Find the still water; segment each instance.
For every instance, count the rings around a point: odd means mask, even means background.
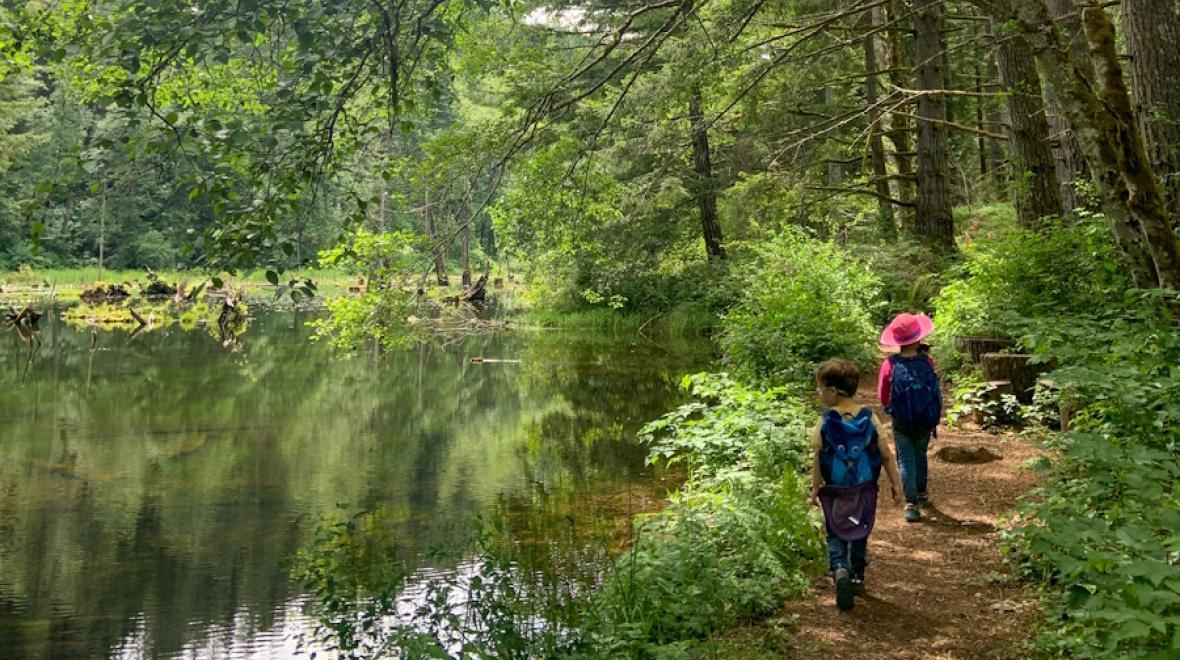
[[[600,493],[650,481],[635,434],[637,427],[677,404],[677,377],[707,364],[708,344],[683,341],[660,345],[636,336],[536,332],[472,337],[444,348],[417,348],[385,356],[343,356],[308,340],[308,313],[272,312],[253,317],[241,351],[231,353],[203,329],[158,328],[133,337],[121,330],[96,332],[63,324],[53,313],[41,321],[41,347],[29,361],[29,346],[10,329],[0,336],[0,658],[290,657],[296,636],[309,625],[301,606],[307,598],[288,577],[287,562],[326,517],[383,506],[412,565],[427,566],[429,550],[469,520],[509,499],[526,506],[537,493]]]

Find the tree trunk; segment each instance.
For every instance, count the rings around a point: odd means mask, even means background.
[[[1162,189],[1151,165],[1141,131],[1138,127],[1116,48],[1114,27],[1103,8],[1087,8],[1083,13],[1083,23],[1089,40],[1097,74],[1101,83],[1101,95],[1109,114],[1101,119],[1111,124],[1107,130],[1121,148],[1120,156],[1123,174],[1130,195],[1126,200],[1130,213],[1138,222],[1156,271],[1158,286],[1180,290],[1180,253],[1167,211]],[[1174,42],[1167,47],[1176,48]]]
[[[864,40],[864,54],[866,74],[865,87],[866,101],[869,107],[868,118],[871,127],[870,144],[873,172],[878,199],[878,220],[883,238],[890,241],[896,239],[897,234],[892,204],[888,201],[891,196],[886,159],[880,124],[880,109],[875,106],[879,103],[877,72],[879,66],[876,54],[876,36],[872,33],[880,23],[879,8],[872,8],[865,13],[866,26],[869,33]]]
[[[831,187],[838,187],[842,184],[843,176],[842,163],[838,160],[834,158],[828,158],[826,165],[826,184]],[[835,107],[836,103],[835,87],[830,84],[824,86],[824,99],[825,107],[831,109]]]
[[[1047,86],[1045,91],[1047,111],[1063,205],[1067,211],[1083,208],[1084,204],[1077,190],[1077,182],[1090,180],[1090,173],[1076,136],[1069,126],[1068,121],[1052,86]],[[1045,0],[1047,5],[1067,45],[1070,58],[1088,80],[1094,81],[1093,68],[1084,31],[1081,25],[1080,14],[1074,0]]]
[[[913,203],[917,196],[914,174],[913,127],[910,118],[904,114],[895,112],[890,114],[888,130],[885,134],[893,148],[894,165],[899,178],[895,179],[896,191],[893,198],[903,202]],[[905,47],[911,37],[903,28],[902,16],[905,12],[899,0],[891,0],[884,5],[886,22],[892,26],[885,33],[885,54],[891,85],[901,88],[911,88],[912,84],[908,72],[912,71],[913,64]],[[905,206],[900,209],[899,216],[901,228],[912,234],[915,226],[914,206]]]
[[[980,364],[981,356],[986,353],[998,353],[1017,347],[1014,340],[989,337],[968,336],[956,338],[954,344],[956,351],[967,355],[970,364]]]
[[[700,213],[706,252],[710,260],[725,258],[721,229],[718,221],[716,188],[712,172],[707,122],[702,109],[702,94],[699,86],[694,85],[689,96],[689,119],[691,124],[692,142],[696,180],[696,195]]]
[[[1167,211],[1175,228],[1180,229],[1180,19],[1173,0],[1123,0],[1122,14],[1129,61],[1130,80],[1147,155],[1163,189]]]
[[[989,161],[987,155],[987,137],[981,133],[988,129],[985,123],[982,76],[978,58],[973,62],[974,72],[974,90],[978,97],[975,104],[976,114],[976,128],[981,132],[977,138],[980,179],[985,182],[989,172]]]
[[[102,185],[100,219],[100,226],[98,252],[98,281],[102,281],[103,277],[105,250],[105,233],[107,214],[107,185],[105,179]]]
[[[988,167],[992,180],[997,187],[1001,186],[1007,181],[1007,171],[1003,149],[999,140],[992,138],[987,138],[988,154]],[[1003,112],[999,101],[992,99],[986,103],[986,121],[989,132],[996,133],[1001,133],[1006,130],[1003,118]],[[995,92],[1000,91],[999,75],[994,57],[986,57],[986,65],[984,91]],[[984,23],[986,33],[992,43],[996,40],[996,35],[990,23]]]
[[[1042,99],[1040,79],[1032,53],[1026,40],[1020,35],[1000,34],[997,41],[996,58],[1002,84],[1007,91],[1008,123],[1009,142],[1016,170],[1014,190],[1018,220],[1024,227],[1036,229],[1043,226],[1043,218],[1063,216],[1062,200],[1056,174],[1056,165],[1051,148],[1049,128]]]
[[[1163,211],[1162,197],[1143,150],[1142,141],[1127,94],[1115,48],[1113,26],[1102,9],[1085,9],[1083,21],[1097,74],[1094,79],[1100,83],[1100,99],[1081,69],[1065,52],[1057,30],[1044,28],[1053,22],[1044,3],[1019,2],[1008,15],[1016,19],[1063,107],[1092,172],[1092,177],[1117,244],[1136,287],[1150,288],[1160,285],[1174,287],[1172,283],[1180,280],[1180,266],[1175,258],[1176,242]],[[1161,225],[1167,236],[1161,236]]]
[[[935,249],[953,253],[955,247],[949,183],[948,134],[946,123],[946,104],[944,94],[926,93],[919,97],[917,106],[918,142],[917,152],[918,166],[915,235]],[[941,90],[945,80],[942,52],[942,34],[945,27],[944,7],[941,0],[914,0],[915,54],[917,65],[918,90]]]
[[[1038,379],[1045,373],[1056,367],[1051,364],[1030,362],[1032,355],[1024,354],[985,353],[981,357],[980,365],[984,379],[988,381],[1006,381],[1011,383],[1015,396],[1023,403],[1031,403]]]
[[[990,170],[993,178],[998,185],[1002,185],[1007,181],[1008,175],[1004,151],[1000,140],[988,138]],[[998,103],[991,103],[988,112],[988,122],[991,132],[1000,133],[1006,130],[1001,107]]]
[[[438,240],[438,234],[433,207],[428,198],[425,207],[425,216],[428,234],[433,252],[434,267],[436,275],[437,284],[444,287],[449,286],[449,279],[443,255],[443,250]]]
[[[470,227],[470,221],[464,225],[462,232],[462,258],[463,262],[461,280],[463,286],[469,287],[471,284],[472,273],[470,267],[470,251],[469,247]]]

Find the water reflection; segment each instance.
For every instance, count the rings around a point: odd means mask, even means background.
[[[129,340],[125,330],[99,333],[63,324],[56,313],[41,319],[41,337],[50,336],[35,361],[28,363],[28,345],[14,333],[0,350],[0,593],[0,658],[289,656],[303,596],[289,582],[285,562],[297,547],[307,544],[317,521],[340,505],[351,509],[383,507],[404,557],[422,557],[477,512],[492,510],[509,499],[518,507],[540,493],[603,493],[643,479],[642,451],[632,440],[636,426],[673,405],[676,375],[701,365],[708,356],[700,343],[655,347],[640,340],[552,333],[482,336],[439,350],[426,347],[377,359],[370,355],[345,359],[307,340],[306,313],[272,313],[253,318],[243,351],[231,354],[209,333],[172,324]],[[521,360],[517,363],[472,363],[472,357]]]

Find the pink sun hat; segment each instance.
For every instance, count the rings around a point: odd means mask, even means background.
[[[915,314],[903,313],[896,316],[885,328],[880,337],[880,344],[887,346],[902,346],[915,343],[927,336],[934,330],[934,322],[926,314]]]

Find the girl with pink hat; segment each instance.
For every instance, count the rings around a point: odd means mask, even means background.
[[[899,351],[885,360],[880,369],[878,383],[878,395],[883,405],[892,418],[894,443],[906,502],[905,519],[909,522],[917,522],[920,518],[919,506],[931,506],[927,493],[927,453],[931,439],[941,418],[943,402],[940,382],[932,359],[925,351],[921,341],[934,330],[933,321],[924,314],[902,313],[895,317],[882,332],[880,343],[888,347],[899,346]]]

